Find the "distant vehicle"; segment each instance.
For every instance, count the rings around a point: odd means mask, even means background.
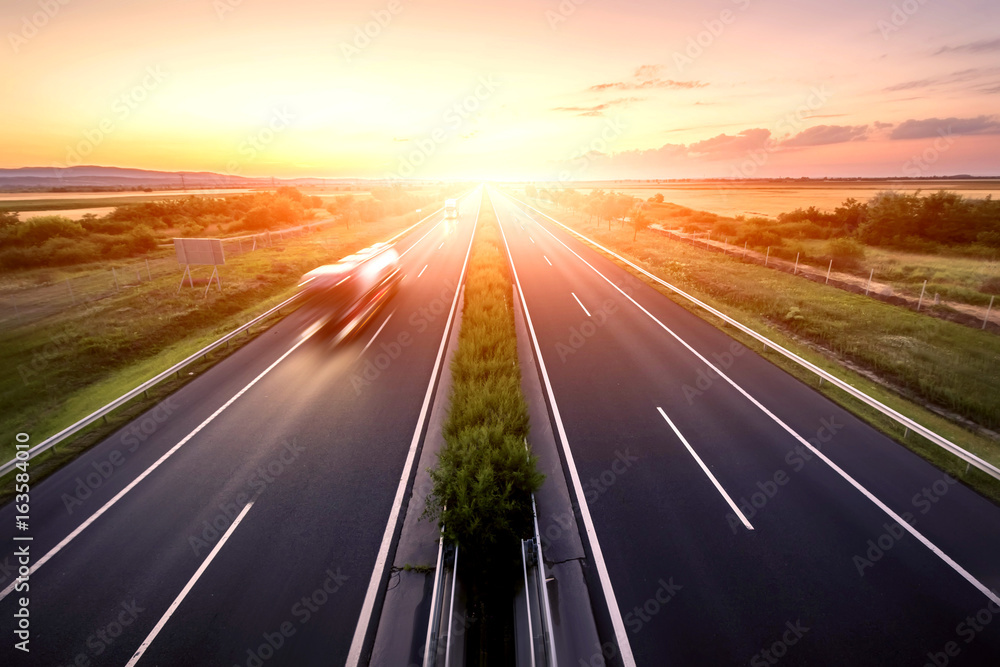
[[[447,199],[445,203],[445,219],[453,220],[457,220],[459,213],[459,205],[457,199]]]
[[[319,326],[338,331],[338,339],[342,339],[361,329],[392,297],[398,290],[401,277],[398,254],[390,244],[379,243],[346,257],[334,264],[321,266],[305,274],[299,286],[310,300],[310,305],[318,314]]]

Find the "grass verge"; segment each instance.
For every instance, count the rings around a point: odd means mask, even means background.
[[[445,444],[439,454],[438,466],[430,471],[433,488],[425,515],[442,523],[445,538],[460,545],[464,581],[476,623],[468,630],[469,655],[489,655],[489,662],[480,660],[475,664],[500,664],[512,647],[512,597],[518,568],[520,539],[533,535],[531,494],[540,487],[545,477],[538,471],[536,457],[525,448],[529,428],[527,406],[521,390],[513,309],[512,285],[495,217],[485,192],[465,285],[464,304],[458,347],[452,362],[453,382],[448,416],[444,428]]]
[[[989,430],[1000,424],[1000,399],[995,368],[1000,367],[1000,337],[812,282],[679,241],[650,230],[641,232],[634,242],[632,230],[590,224],[582,216],[541,204],[542,208],[567,225],[748,326],[883,403],[995,465],[1000,465],[1000,443]],[[789,372],[919,455],[996,502],[1000,502],[1000,482],[974,468],[967,471],[965,463],[868,406],[829,384],[820,385],[816,376],[776,352],[763,352],[760,343],[624,264],[615,261],[655,289]]]

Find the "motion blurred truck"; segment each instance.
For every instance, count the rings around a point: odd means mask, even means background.
[[[347,338],[351,333],[360,331],[364,326],[392,297],[398,290],[401,277],[398,252],[389,244],[380,243],[348,256],[333,264],[321,266],[305,274],[299,286],[308,300],[309,306],[316,315],[319,327],[336,331],[339,339]]]
[[[447,199],[445,203],[445,219],[450,220],[457,220],[459,213],[458,199]]]

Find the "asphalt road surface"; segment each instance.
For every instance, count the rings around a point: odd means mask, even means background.
[[[652,665],[1000,665],[1000,509],[846,412],[825,397],[666,298],[547,218],[491,190],[544,367],[556,432],[563,431],[564,462],[592,529],[594,607],[605,606],[607,641],[604,652],[627,664]]]
[[[1,665],[126,665],[138,653],[138,665],[344,665],[360,622],[378,602],[372,595],[372,575],[392,536],[400,478],[412,471],[412,448],[420,438],[426,397],[468,253],[479,207],[481,189],[464,198],[460,220],[450,233],[438,213],[397,242],[405,275],[399,292],[356,338],[336,346],[315,324],[317,309],[306,305],[188,384],[165,402],[32,488],[29,533],[17,533],[13,504],[0,508],[0,587],[6,588],[0,607],[4,639],[0,647]],[[20,597],[30,597],[30,654],[16,650],[12,619]],[[27,593],[9,591],[17,571],[16,549],[27,543],[34,569]],[[31,535],[31,542],[13,543],[14,533]]]

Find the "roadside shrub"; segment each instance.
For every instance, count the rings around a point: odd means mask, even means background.
[[[992,277],[983,281],[979,289],[982,292],[986,294],[991,294],[1000,295],[1000,277]]]
[[[840,238],[831,240],[827,244],[827,259],[832,259],[835,266],[840,269],[851,270],[855,270],[861,267],[865,259],[866,255],[864,246],[855,240],[850,238]]]

